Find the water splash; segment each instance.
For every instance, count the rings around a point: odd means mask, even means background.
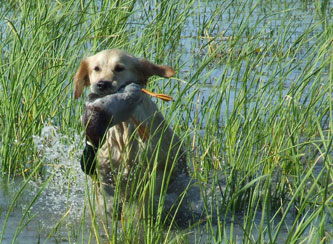
[[[33,141],[38,155],[45,165],[44,170],[44,176],[36,180],[36,179],[30,181],[31,190],[29,189],[30,198],[36,195],[43,185],[48,177],[51,177],[49,182],[43,190],[31,209],[33,213],[41,214],[41,223],[45,225],[50,225],[50,217],[57,219],[65,214],[69,210],[67,217],[68,222],[79,220],[82,216],[85,193],[85,186],[88,179],[81,171],[79,160],[83,146],[82,136],[74,133],[72,137],[62,134],[57,127],[50,125],[46,125],[42,130],[40,135],[33,135]],[[49,216],[45,220],[43,216]]]

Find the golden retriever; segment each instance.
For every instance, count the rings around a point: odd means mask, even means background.
[[[97,173],[100,177],[101,184],[106,192],[112,195],[116,186],[116,179],[120,176],[121,180],[120,188],[123,202],[132,197],[144,196],[143,202],[147,201],[147,196],[152,192],[159,194],[162,187],[164,191],[174,191],[178,196],[185,189],[166,189],[164,184],[169,183],[174,186],[173,180],[182,175],[188,175],[188,170],[182,142],[170,127],[149,95],[142,94],[142,100],[132,113],[131,118],[123,122],[118,123],[107,129],[103,143],[99,147],[96,154],[97,162]],[[75,89],[75,99],[80,98],[85,86],[90,86],[92,93],[102,97],[116,93],[129,83],[135,83],[145,87],[149,78],[154,75],[167,78],[172,77],[175,73],[173,69],[167,66],[155,64],[145,59],[139,59],[119,49],[103,50],[92,56],[83,59],[74,79]],[[151,177],[155,177],[153,190],[147,190],[147,184],[151,179]],[[141,186],[141,190],[137,193],[137,186]],[[142,128],[148,131],[142,133]]]

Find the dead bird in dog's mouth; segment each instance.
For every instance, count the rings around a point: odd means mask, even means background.
[[[155,194],[154,201],[159,201],[161,191],[167,193],[169,202],[162,200],[169,210],[181,197],[188,185],[190,179],[183,142],[173,130],[151,98],[156,97],[166,100],[171,100],[168,95],[151,93],[145,89],[149,76],[156,75],[167,78],[174,76],[174,70],[168,66],[154,64],[144,59],[137,58],[117,49],[103,51],[82,61],[75,78],[75,98],[80,97],[85,86],[91,86],[91,93],[88,98],[83,116],[83,122],[86,132],[86,144],[81,161],[82,170],[89,175],[98,175],[98,181],[104,196],[113,196],[116,186],[122,202],[126,203],[130,199],[137,199],[140,218],[145,218],[142,214],[148,205],[148,195]],[[113,212],[113,203],[106,203],[108,213]],[[149,184],[153,176],[154,185]],[[120,177],[121,181],[117,181]]]

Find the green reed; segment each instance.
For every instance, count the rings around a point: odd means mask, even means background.
[[[149,219],[138,224],[129,206],[125,223],[116,221],[117,211],[113,212],[113,219],[107,219],[97,206],[95,185],[89,179],[82,187],[86,192],[83,215],[78,224],[67,229],[67,242],[98,243],[132,242],[138,236],[147,243],[265,243],[278,243],[282,240],[292,243],[318,243],[332,240],[333,232],[332,136],[333,114],[332,102],[333,86],[332,14],[330,1],[299,2],[249,1],[129,1],[70,0],[66,1],[5,1],[0,3],[1,37],[0,82],[0,144],[2,176],[9,181],[23,175],[23,187],[12,200],[12,207],[17,204],[29,181],[43,178],[48,164],[61,167],[61,162],[45,162],[33,143],[33,136],[40,134],[42,128],[48,125],[56,126],[61,133],[70,139],[84,131],[80,121],[85,96],[77,101],[73,99],[73,77],[82,58],[103,49],[116,47],[159,63],[174,66],[177,76],[169,81],[153,78],[148,85],[148,89],[169,94],[175,99],[172,103],[156,102],[166,118],[180,136],[185,146],[192,175],[200,189],[206,219],[205,223],[188,229],[179,229],[164,225],[164,220],[158,216],[156,221]],[[44,240],[49,242],[55,239],[59,230],[67,228],[67,213],[72,210],[68,205],[62,217],[54,224]],[[12,243],[18,238],[24,225],[29,225],[28,210],[25,211],[13,237]],[[155,178],[142,182],[145,190],[140,193],[141,199],[146,194],[152,198]],[[0,241],[4,236],[7,222],[11,215],[11,207],[1,228]],[[161,194],[158,212],[162,212],[165,195]],[[41,192],[52,178],[45,178]],[[120,188],[116,188],[115,198],[120,198]],[[31,207],[39,196],[39,191],[31,202]],[[295,21],[307,14],[303,22]],[[78,173],[70,171],[68,177]],[[114,210],[121,206],[114,203]],[[68,195],[72,188],[68,184]],[[83,148],[75,148],[76,153]]]

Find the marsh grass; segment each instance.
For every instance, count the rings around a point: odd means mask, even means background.
[[[0,143],[2,180],[12,181],[19,176],[23,178],[23,184],[17,192],[6,213],[0,212],[5,218],[1,227],[0,243],[9,231],[13,242],[25,237],[24,227],[36,218],[39,210],[30,211],[51,182],[68,178],[76,179],[80,173],[78,167],[71,169],[63,164],[64,156],[50,160],[45,156],[56,152],[39,150],[33,138],[41,134],[45,126],[56,126],[60,144],[75,145],[66,154],[74,164],[79,164],[80,144],[74,144],[77,134],[84,140],[80,121],[84,99],[73,100],[72,80],[81,58],[103,49],[117,47],[159,63],[168,64],[176,69],[177,77],[169,81],[153,78],[147,88],[172,95],[175,101],[171,103],[157,102],[160,109],[182,139],[186,149],[193,178],[200,189],[201,200],[196,203],[204,214],[204,222],[187,229],[166,226],[161,217],[144,221],[138,225],[130,207],[126,215],[126,220],[116,221],[120,203],[115,202],[112,220],[105,217],[105,213],[97,207],[95,184],[86,178],[81,186],[85,192],[79,217],[74,222],[69,216],[76,209],[67,202],[73,191],[73,183],[66,184],[67,193],[58,197],[66,202],[60,217],[51,223],[47,230],[41,229],[35,239],[47,242],[59,242],[65,238],[67,242],[98,243],[129,243],[139,237],[149,243],[278,243],[284,241],[290,243],[321,243],[333,241],[333,210],[332,133],[333,119],[332,96],[333,92],[332,5],[330,1],[226,1],[221,3],[217,1],[69,1],[0,1],[1,38],[0,83]],[[33,197],[28,202],[15,231],[6,228],[14,207],[19,204],[28,184],[41,182]],[[154,176],[145,182],[143,194],[153,196]],[[165,194],[161,194],[158,214],[162,212]],[[63,178],[53,177],[60,168]],[[120,198],[119,189],[114,198]]]

